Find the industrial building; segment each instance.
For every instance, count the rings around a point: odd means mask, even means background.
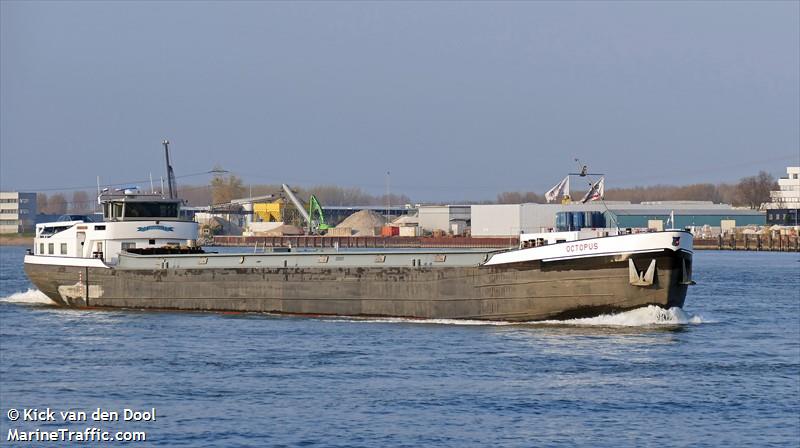
[[[704,201],[669,201],[635,204],[625,201],[606,201],[605,204],[596,202],[584,204],[506,204],[472,205],[471,210],[471,235],[476,236],[512,236],[524,233],[534,233],[558,229],[558,219],[569,214],[601,213],[606,227],[663,229],[667,227],[686,228],[705,228],[710,232],[721,232],[735,226],[766,225],[765,214],[761,211],[734,208],[727,204],[715,204]],[[673,214],[675,223],[666,223]],[[578,227],[593,227],[587,223]]]
[[[800,167],[787,167],[787,176],[778,180],[779,190],[771,191],[770,196],[771,201],[763,206],[766,212],[766,223],[772,225],[795,226],[800,225]]]
[[[467,205],[418,205],[418,214],[419,226],[422,232],[432,232],[441,231],[447,233],[460,234],[469,225],[473,206]]]
[[[706,206],[685,208],[678,205],[674,207],[665,203],[642,207],[620,208],[611,211],[619,227],[623,228],[634,227],[652,228],[662,230],[667,227],[667,223],[671,213],[674,213],[674,224],[670,222],[670,227],[695,229],[703,227],[710,228],[711,233],[723,233],[736,227],[755,226],[764,226],[766,222],[764,213],[757,210],[734,208],[726,204],[710,204]]]
[[[36,200],[36,193],[4,192],[0,192],[0,233],[7,234],[12,234],[29,232],[33,232],[35,225],[35,221],[37,209]]]

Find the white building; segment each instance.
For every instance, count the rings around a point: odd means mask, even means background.
[[[770,192],[770,203],[764,204],[763,208],[767,211],[767,223],[770,224],[797,226],[800,221],[800,167],[787,167],[787,176],[778,180],[779,190]]]
[[[35,219],[37,210],[36,203],[36,193],[0,192],[0,233],[5,234],[14,234],[34,231]]]
[[[432,232],[438,230],[445,232],[450,232],[454,223],[460,226],[466,225],[471,219],[471,206],[467,205],[420,205],[418,209],[418,217],[420,229],[425,232]]]
[[[556,216],[557,212],[574,211],[594,211],[603,212],[606,208],[601,204],[596,203],[586,204],[543,204],[528,203],[524,204],[496,204],[472,205],[472,221],[471,232],[472,236],[491,237],[502,237],[518,235],[525,233],[535,233],[547,231],[555,227],[556,223]]]

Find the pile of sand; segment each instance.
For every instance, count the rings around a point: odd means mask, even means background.
[[[349,216],[338,225],[335,227],[340,228],[351,228],[354,236],[371,236],[375,235],[375,228],[384,226],[386,222],[384,218],[376,212],[369,210],[362,210]]]
[[[304,230],[292,225],[285,224],[271,230],[260,232],[254,232],[256,236],[295,236],[304,235]]]

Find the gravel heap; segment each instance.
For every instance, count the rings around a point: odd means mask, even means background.
[[[354,236],[374,236],[375,228],[384,226],[386,223],[385,219],[381,215],[370,210],[362,210],[349,216],[338,225],[335,227],[340,228],[351,228]]]

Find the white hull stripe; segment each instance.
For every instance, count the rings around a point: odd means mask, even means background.
[[[570,241],[514,251],[499,253],[492,256],[484,265],[489,266],[532,261],[551,261],[564,260],[622,254],[659,252],[664,250],[681,251],[692,254],[693,246],[693,239],[691,233],[680,231],[665,231],[659,232],[603,237],[580,240]]]
[[[24,259],[24,263],[28,264],[62,266],[81,267],[111,268],[107,265],[102,260],[93,258],[66,257],[54,256],[48,256],[26,255]]]
[[[609,252],[593,254],[573,256],[568,256],[562,257],[541,259],[542,262],[559,261],[573,259],[579,259],[593,257],[602,257],[618,255],[629,254],[654,253],[661,252],[666,249],[650,249],[646,250],[635,250],[624,252]]]

